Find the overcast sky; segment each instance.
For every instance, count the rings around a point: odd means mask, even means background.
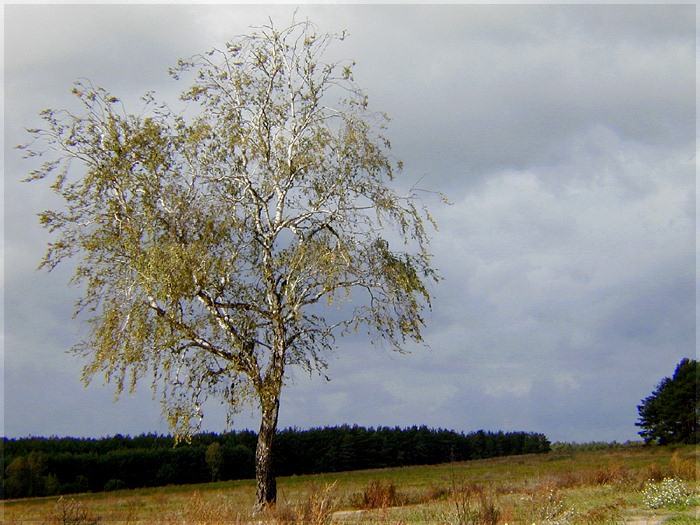
[[[347,30],[350,38],[331,49],[333,57],[356,60],[356,82],[366,90],[372,107],[389,113],[393,153],[405,162],[402,178],[448,194],[453,206],[430,202],[441,229],[433,235],[432,250],[444,280],[437,288],[425,335],[430,348],[409,347],[410,355],[397,355],[360,340],[340,341],[328,371],[331,382],[297,373],[283,394],[280,426],[307,427],[345,424],[400,426],[424,425],[459,430],[522,430],[544,432],[552,441],[637,440],[637,406],[683,357],[696,357],[695,166],[696,13],[694,5],[601,5],[350,5],[300,6],[297,18],[308,17],[328,33]],[[5,5],[4,324],[4,436],[94,436],[169,431],[157,401],[152,400],[148,381],[114,404],[112,388],[97,379],[86,389],[80,382],[81,361],[64,352],[79,340],[81,325],[70,317],[80,290],[68,287],[69,266],[49,274],[35,271],[50,237],[39,227],[36,213],[57,203],[45,185],[19,183],[34,166],[11,147],[28,139],[23,129],[38,125],[40,109],[70,107],[72,82],[83,77],[112,91],[138,112],[137,97],[153,89],[164,99],[184,88],[166,74],[179,58],[205,51],[272,18],[281,27],[291,20],[294,6],[158,5]],[[224,431],[224,415],[216,403],[205,407],[204,429]],[[234,428],[257,428],[256,417],[242,414]]]

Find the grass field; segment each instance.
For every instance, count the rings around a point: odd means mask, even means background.
[[[254,485],[252,481],[227,482],[47,498],[6,501],[3,506],[4,524],[86,525],[112,524],[197,525],[230,524],[376,524],[403,525],[416,524],[455,525],[608,524],[653,525],[664,523],[673,525],[700,524],[700,485],[697,472],[700,459],[700,447],[667,448],[631,446],[590,451],[579,447],[558,447],[550,454],[509,457],[432,466],[423,466],[278,478],[278,507],[253,518]]]

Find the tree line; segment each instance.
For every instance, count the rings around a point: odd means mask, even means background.
[[[175,437],[148,434],[132,437],[119,435],[103,439],[80,438],[39,438],[3,439],[3,498],[15,498],[148,487],[255,478],[256,433],[247,430],[221,434],[201,433],[193,436],[190,442],[176,443]],[[290,428],[278,432],[275,439],[275,475],[283,476],[450,462],[501,456],[548,452],[551,444],[543,434],[523,432],[489,432],[481,430],[467,434],[425,427],[397,428],[380,427],[376,428],[344,425],[306,430]]]

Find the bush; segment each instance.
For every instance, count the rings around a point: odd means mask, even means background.
[[[195,525],[220,525],[224,523],[240,523],[240,517],[234,506],[221,495],[214,498],[205,499],[199,491],[195,491],[188,501],[182,516],[185,520],[180,522]]]
[[[647,482],[643,490],[643,499],[646,506],[651,509],[656,509],[672,505],[688,505],[690,502],[690,493],[682,481],[675,478],[665,478],[661,483]]]
[[[54,507],[53,511],[48,520],[50,525],[98,525],[100,518],[94,515],[80,502],[73,499],[66,499],[61,497]]]
[[[498,498],[494,491],[487,487],[462,480],[453,479],[449,497],[453,513],[447,517],[448,522],[458,525],[497,525],[501,516]]]
[[[322,490],[318,489],[314,484],[309,489],[306,499],[296,508],[300,523],[312,525],[326,525],[331,523],[333,513],[337,506],[335,491],[336,482],[332,484],[328,485]]]
[[[399,494],[397,490],[396,485],[392,482],[385,482],[373,480],[364,491],[360,494],[357,502],[359,506],[365,509],[371,509],[384,508],[404,505],[407,501],[406,497]]]
[[[497,525],[501,514],[501,512],[498,506],[496,498],[491,494],[486,492],[482,492],[479,498],[480,502],[478,518],[478,523],[481,525]]]
[[[697,461],[681,457],[678,450],[675,450],[671,459],[671,468],[673,472],[673,477],[688,481],[694,481],[698,480],[698,466]]]
[[[124,489],[126,488],[126,484],[122,480],[118,479],[110,479],[105,483],[104,487],[104,491],[107,492]]]
[[[645,479],[649,482],[660,482],[665,478],[669,477],[670,473],[669,469],[662,466],[656,463],[653,463],[646,468],[646,474]]]
[[[521,514],[519,523],[532,523],[552,525],[556,524],[581,523],[577,518],[576,511],[572,508],[568,508],[564,501],[563,497],[557,488],[547,484],[536,486],[530,495],[522,501],[523,505],[520,509]]]
[[[592,473],[592,482],[596,485],[606,485],[618,483],[622,483],[631,479],[631,473],[621,465],[612,464],[607,466],[598,468],[595,472]]]
[[[266,509],[265,513],[266,523],[278,525],[293,525],[297,524],[306,525],[329,525],[332,523],[333,513],[337,507],[337,498],[335,492],[336,482],[326,486],[322,491],[315,485],[311,485],[308,490],[305,498],[299,503],[295,505],[278,505],[270,509]]]

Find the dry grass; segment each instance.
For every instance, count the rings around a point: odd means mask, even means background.
[[[699,479],[698,474],[698,464],[699,458],[697,450],[690,454],[683,455],[680,450],[674,451],[670,461],[670,465],[672,476],[679,479],[689,481],[696,481]]]
[[[332,522],[333,514],[337,509],[336,483],[332,483],[321,490],[316,484],[311,484],[308,488],[305,496],[300,502],[289,504],[290,503],[278,505],[274,508],[267,511],[266,522],[282,525],[304,524],[307,525],[330,525]]]
[[[672,477],[683,480],[696,495],[699,489],[697,464],[699,447],[685,447],[674,450],[665,448],[644,448],[501,458],[442,465],[282,478],[278,479],[279,505],[253,518],[254,483],[248,481],[82,495],[66,498],[44,498],[4,502],[4,523],[15,525],[215,525],[271,524],[278,525],[385,524],[389,525],[428,524],[435,525],[572,524],[619,525],[635,514],[674,518],[676,523],[700,523],[692,515],[700,498],[695,495],[691,507],[649,510],[643,506],[642,491],[648,481]]]
[[[183,509],[179,511],[172,511],[163,516],[161,520],[153,525],[216,525],[224,523],[236,524],[241,523],[245,520],[238,510],[221,494],[217,494],[212,497],[204,497],[200,491],[195,491],[189,499]]]

